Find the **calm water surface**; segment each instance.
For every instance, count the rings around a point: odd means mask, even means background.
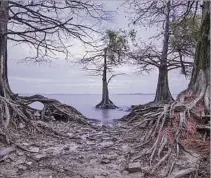
[[[101,100],[101,95],[95,94],[49,94],[44,96],[48,97],[59,100],[59,101],[72,106],[76,108],[79,111],[85,116],[88,118],[92,119],[96,119],[100,121],[104,124],[112,122],[112,120],[119,119],[128,113],[126,110],[132,105],[134,105],[143,104],[153,100],[154,99],[154,95],[132,94],[121,94],[117,95],[117,94],[110,95],[110,99],[114,102],[114,104],[121,108],[117,109],[113,110],[113,109],[109,110],[95,109],[95,105],[99,103]],[[39,106],[35,104],[35,105],[32,106],[38,109],[39,109]]]

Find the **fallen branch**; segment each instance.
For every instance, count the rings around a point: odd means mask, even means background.
[[[182,170],[178,172],[176,172],[178,173],[169,177],[170,178],[181,178],[185,176],[189,175],[196,172],[196,169],[194,168],[187,168],[189,169]]]

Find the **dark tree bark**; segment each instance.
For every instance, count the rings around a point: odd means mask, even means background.
[[[7,72],[8,72],[7,67],[7,35],[4,35],[7,33],[8,17],[8,1],[2,1],[0,4],[0,96],[5,97],[9,97],[9,94],[11,94],[11,92],[8,81],[8,77]]]
[[[168,1],[167,4],[167,11],[165,23],[164,36],[162,53],[159,70],[158,81],[157,85],[156,94],[154,101],[155,102],[168,102],[173,100],[173,98],[171,94],[169,89],[168,78],[168,68],[167,64],[168,50],[169,39],[170,21],[170,1]]]
[[[7,34],[8,28],[7,30],[8,22],[8,1],[1,1],[0,4],[0,128],[2,132],[0,134],[5,137],[6,142],[10,144],[8,136],[13,133],[7,133],[7,127],[9,127],[11,122],[23,122],[29,127],[37,127],[30,121],[35,119],[34,113],[36,110],[27,106],[30,104],[37,101],[44,104],[44,108],[41,112],[40,120],[44,120],[49,119],[56,116],[62,118],[66,120],[74,120],[83,124],[89,124],[85,119],[85,118],[82,114],[72,107],[67,105],[63,104],[56,100],[52,100],[39,95],[35,95],[30,97],[21,97],[13,94],[10,88],[8,80],[7,55],[7,41],[8,39]]]
[[[103,85],[102,88],[102,100],[98,105],[97,103],[96,108],[107,109],[113,109],[117,108],[109,98],[108,84],[107,77],[107,48],[105,48],[104,53],[104,67],[103,71],[102,84]]]
[[[178,98],[182,99],[183,93],[189,93],[189,96],[193,96],[196,98],[193,102],[193,105],[195,105],[199,102],[202,101],[204,104],[206,111],[210,111],[210,2],[205,0],[202,6],[203,10],[202,19],[202,23],[200,31],[200,35],[198,40],[196,49],[195,56],[194,66],[190,82],[187,89],[178,96]]]
[[[166,102],[173,101],[173,99],[171,93],[169,89],[168,78],[168,73],[167,66],[164,66],[159,68],[159,73],[157,86],[155,100],[154,98],[154,102]]]
[[[203,7],[203,19],[201,28],[200,33],[200,37],[197,43],[196,51],[195,56],[194,66],[192,74],[191,80],[188,87],[190,89],[197,90],[198,87],[199,89],[199,81],[196,79],[200,77],[200,71],[204,71],[203,72],[205,75],[206,80],[205,84],[208,85],[209,83],[209,79],[210,61],[210,10],[209,12],[210,6],[210,2],[206,1],[202,7]]]

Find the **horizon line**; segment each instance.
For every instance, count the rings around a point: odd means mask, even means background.
[[[43,95],[103,95],[100,93],[17,93],[20,95],[36,95],[34,94]],[[155,93],[112,93],[109,95],[155,95]],[[171,95],[177,95],[179,94],[174,94],[174,93]]]

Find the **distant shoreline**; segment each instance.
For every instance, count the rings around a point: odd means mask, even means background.
[[[35,94],[42,95],[102,95],[100,94],[96,94],[82,93],[37,93]],[[116,93],[111,94],[109,95],[155,95],[155,93],[118,93],[120,94]],[[20,95],[33,95],[36,93],[17,93]],[[177,94],[171,94],[174,95],[179,95]]]

